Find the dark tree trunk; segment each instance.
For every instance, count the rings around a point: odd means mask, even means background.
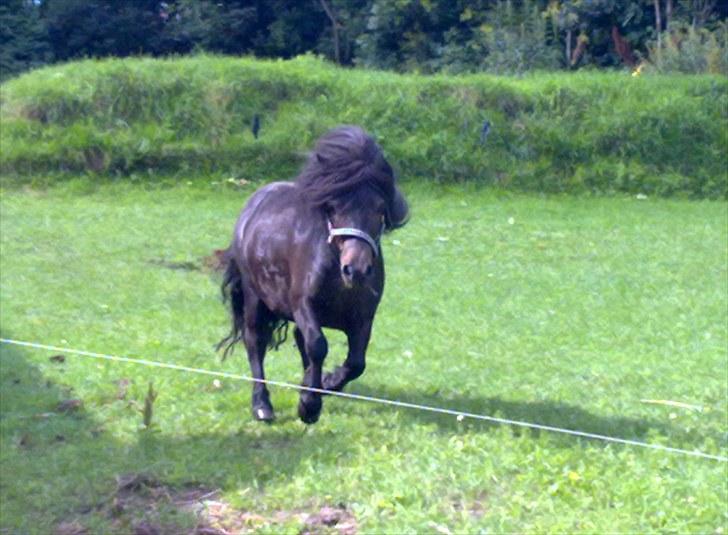
[[[617,26],[613,24],[612,29],[612,37],[616,52],[625,64],[633,68],[636,64],[636,59],[629,44],[621,35]]]
[[[566,48],[565,53],[567,62],[570,62],[571,60],[572,55],[571,50],[572,34],[572,30],[568,28],[566,35]]]
[[[662,29],[660,5],[659,0],[653,0],[655,11],[655,26],[657,38],[658,54],[658,58],[661,51],[662,46],[661,37],[661,33]]]
[[[331,22],[332,26],[334,43],[335,55],[335,60],[337,64],[341,64],[340,52],[339,35],[338,31],[339,29],[339,25],[336,19],[335,15],[332,9],[328,4],[327,0],[319,0],[323,8]]]

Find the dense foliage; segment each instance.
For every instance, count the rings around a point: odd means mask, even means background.
[[[268,61],[199,55],[175,60],[135,59],[78,62],[37,70],[5,83],[2,88],[0,172],[19,178],[84,172],[137,179],[158,175],[189,177],[214,171],[234,180],[291,178],[314,140],[331,127],[344,123],[361,124],[375,135],[404,177],[439,182],[473,182],[529,191],[618,192],[722,198],[727,192],[724,154],[728,103],[728,79],[720,76],[631,76],[625,72],[541,74],[514,78],[487,75],[431,76],[342,69],[307,55],[290,61]],[[256,116],[261,126],[257,138],[250,130]]]
[[[586,66],[634,66],[646,59],[659,70],[698,72],[728,72],[728,3],[711,0],[284,0],[4,0],[0,9],[0,68],[3,79],[39,64],[90,57],[185,54],[197,50],[226,54],[289,58],[307,52],[319,53],[342,64],[401,70],[464,72],[521,72],[533,69],[571,69]],[[663,48],[670,57],[663,62]]]

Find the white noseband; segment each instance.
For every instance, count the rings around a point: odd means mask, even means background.
[[[376,240],[372,238],[369,234],[359,229],[347,227],[335,228],[333,226],[329,220],[327,220],[329,234],[328,241],[330,244],[335,236],[345,236],[358,238],[369,244],[372,249],[375,259],[379,253],[379,246]],[[384,229],[384,222],[382,226],[382,232]]]

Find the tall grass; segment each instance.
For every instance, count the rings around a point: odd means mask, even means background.
[[[725,197],[728,191],[724,161],[728,99],[728,79],[717,76],[630,76],[624,73],[543,74],[514,78],[481,75],[459,76],[418,76],[359,70],[342,70],[308,55],[289,61],[264,61],[240,58],[200,56],[166,60],[138,59],[91,60],[40,69],[2,84],[0,172],[16,181],[32,175],[85,172],[138,179],[159,174],[225,173],[238,178],[286,178],[294,173],[302,154],[320,134],[338,123],[359,123],[376,135],[404,177],[437,181],[474,181],[513,189],[550,192],[621,192],[702,197]],[[255,140],[249,128],[255,114],[261,118],[261,136]],[[486,119],[493,126],[484,141],[480,127]]]

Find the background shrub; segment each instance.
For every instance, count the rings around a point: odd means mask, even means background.
[[[660,73],[701,73],[728,74],[728,23],[720,22],[714,32],[704,28],[697,28],[689,24],[677,24],[661,38],[660,44],[654,41],[648,49],[650,67]]]

